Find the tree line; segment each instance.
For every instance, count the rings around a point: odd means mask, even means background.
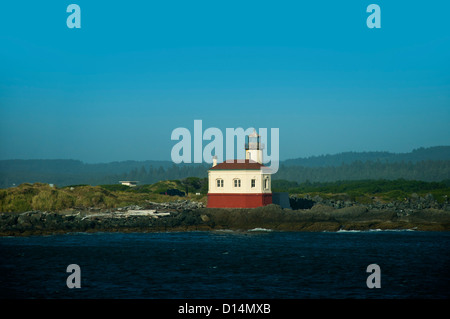
[[[281,165],[279,171],[273,177],[273,179],[281,179],[293,181],[300,183],[307,182],[330,182],[344,180],[357,180],[380,179],[394,180],[399,179],[427,181],[430,182],[437,182],[450,179],[450,161],[429,161],[409,162],[396,162],[392,163],[377,161],[365,161],[367,162],[358,161],[348,164],[342,164],[339,166],[317,167],[291,166]]]
[[[273,175],[273,180],[287,180],[299,183],[310,182],[328,182],[344,180],[375,180],[382,179],[391,180],[400,179],[436,182],[450,179],[450,146],[438,146],[440,147],[420,148],[409,153],[369,152],[348,152],[331,155],[316,156],[282,161],[278,172]],[[95,185],[110,184],[115,184],[122,180],[130,180],[139,181],[139,185],[150,184],[164,180],[179,180],[189,177],[206,178],[210,164],[182,164],[176,165],[170,161],[130,161],[90,164],[75,160],[1,160],[0,165],[0,188],[6,188],[16,186],[22,183],[33,183],[37,182],[53,184],[60,186],[83,184]]]
[[[290,166],[282,164],[277,173],[272,176],[272,180],[285,180],[299,183],[312,182],[329,182],[345,180],[376,180],[380,179],[393,180],[399,179],[438,182],[450,179],[450,160],[436,161],[427,160],[414,163],[410,162],[396,162],[392,163],[377,161],[358,161],[348,164],[344,163],[339,166],[318,167]],[[164,180],[177,180],[192,177],[206,178],[209,165],[197,164],[175,165],[169,166],[146,166],[136,167],[126,172],[112,174],[105,172],[92,172],[80,173],[70,172],[66,173],[62,172],[32,172],[28,171],[0,172],[0,188],[6,188],[18,185],[25,182],[32,183],[36,182],[49,183],[61,186],[81,184],[97,185],[106,184],[115,184],[123,180],[130,180],[137,181],[141,184],[151,184]]]

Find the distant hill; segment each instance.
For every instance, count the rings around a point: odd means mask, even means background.
[[[313,156],[306,158],[289,159],[282,162],[285,166],[321,167],[334,166],[339,166],[343,164],[349,164],[358,161],[364,162],[369,161],[387,163],[409,162],[414,163],[431,160],[433,161],[450,160],[450,146],[437,146],[433,147],[425,148],[422,147],[414,150],[408,153],[373,152],[346,152],[330,155]]]
[[[52,173],[114,173],[121,173],[128,172],[133,169],[139,169],[143,166],[147,167],[152,166],[157,167],[161,166],[165,168],[172,165],[172,162],[168,161],[153,161],[149,160],[145,161],[126,161],[92,164],[88,164],[78,160],[57,160],[42,159],[38,160],[0,160],[0,172],[25,171],[43,172]]]
[[[298,183],[313,182],[328,182],[341,181],[364,180],[377,180],[379,179],[392,180],[400,179],[433,182],[450,181],[450,160],[442,161],[436,161],[428,160],[414,163],[410,162],[390,162],[370,161],[358,161],[338,166],[308,167],[300,166],[286,166],[282,164],[277,173],[271,178],[274,180],[278,179],[283,180],[294,181]]]
[[[314,182],[327,182],[341,180],[380,179],[396,179],[401,178],[428,181],[441,181],[450,179],[450,146],[437,146],[428,148],[420,148],[408,153],[370,152],[348,152],[331,155],[314,156],[306,158],[290,159],[281,162],[279,171],[272,178],[295,181],[299,183],[307,181]],[[143,184],[150,184],[163,180],[181,179],[189,177],[207,177],[208,164],[190,164],[176,165],[169,161],[126,161],[106,163],[90,164],[75,160],[0,160],[0,188],[6,188],[19,185],[26,182],[31,183],[37,182],[54,184],[60,186],[84,184],[92,185],[111,184],[117,183],[121,180],[135,180]]]
[[[431,182],[437,182],[450,180],[450,146],[435,146],[437,147],[419,148],[407,153],[373,152],[347,152],[331,155],[314,156],[306,158],[291,159],[281,162],[280,168],[277,174],[273,176],[273,179],[283,179],[300,183],[307,182],[329,182],[347,180],[382,179],[393,180],[398,179],[417,180]]]
[[[167,170],[173,168],[174,164],[169,161],[127,161],[93,164],[89,164],[76,160],[2,160],[0,163],[0,188],[4,188],[9,187],[23,183],[33,183],[38,182],[55,184],[61,186],[84,184],[96,185],[103,184],[114,184],[121,180],[137,180],[146,183],[153,183],[160,180],[164,180],[168,178]],[[176,167],[177,171],[181,170],[196,175],[197,172],[184,168]],[[179,178],[178,174],[172,178]]]

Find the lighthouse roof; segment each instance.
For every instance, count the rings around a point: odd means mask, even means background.
[[[262,164],[255,161],[250,160],[246,159],[245,161],[243,160],[236,160],[228,161],[230,162],[225,161],[222,163],[218,164],[210,169],[211,170],[259,170],[267,167]]]

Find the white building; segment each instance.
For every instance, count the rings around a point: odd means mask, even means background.
[[[215,156],[213,159],[213,165],[208,172],[209,185],[208,194],[208,203],[207,207],[242,207],[242,208],[263,206],[272,203],[271,179],[271,175],[268,168],[262,164],[263,160],[263,146],[260,142],[260,137],[255,131],[248,136],[248,143],[246,143],[246,159],[228,161],[218,164]]]
[[[133,187],[137,186],[138,181],[118,181],[123,185],[127,185],[125,186]]]

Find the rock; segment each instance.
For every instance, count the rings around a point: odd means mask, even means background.
[[[418,227],[422,229],[439,229],[450,230],[450,204],[446,198],[443,203],[438,203],[430,193],[421,198],[417,194],[406,199],[387,203],[375,201],[365,205],[351,200],[344,196],[334,199],[326,199],[319,196],[306,196],[290,195],[289,199],[292,209],[283,209],[277,205],[270,205],[254,209],[213,209],[205,208],[203,203],[184,199],[171,202],[159,203],[148,201],[143,205],[131,205],[114,209],[84,208],[75,208],[61,212],[30,211],[22,213],[0,213],[0,235],[11,234],[37,234],[73,231],[150,231],[232,229],[252,229],[258,227],[270,229],[308,231],[333,230],[343,227],[347,229],[368,229],[374,225],[381,227]]]

